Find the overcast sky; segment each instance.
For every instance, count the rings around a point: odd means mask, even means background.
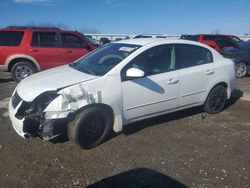
[[[4,27],[10,25],[22,25],[51,23],[64,25],[73,30],[96,30],[102,33],[113,33],[130,34],[151,33],[174,34],[186,34],[205,33],[218,32],[226,34],[237,34],[241,35],[246,33],[250,33],[250,0],[0,0],[0,27]]]

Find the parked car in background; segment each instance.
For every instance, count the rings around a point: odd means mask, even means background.
[[[159,34],[140,34],[142,35],[138,35],[131,37],[131,39],[144,38],[166,38],[166,36]]]
[[[110,43],[111,41],[109,38],[103,37],[101,38],[100,39],[100,45],[104,45]]]
[[[117,132],[121,131],[124,125],[151,117],[176,111],[196,106],[202,106],[206,112],[213,114],[222,111],[226,102],[230,97],[235,84],[234,64],[231,60],[225,58],[213,49],[203,44],[190,41],[147,38],[149,39],[139,39],[125,40],[108,44],[83,57],[72,64],[59,67],[38,73],[23,80],[19,83],[11,98],[9,105],[9,114],[15,131],[22,137],[34,136],[49,140],[59,134],[55,126],[58,121],[68,122],[67,132],[70,140],[87,149],[97,146],[105,139],[111,129]]]
[[[213,48],[219,52],[220,52],[224,49],[231,47],[237,47],[242,41],[241,39],[236,36],[232,35],[228,35],[210,34],[198,34],[196,35],[182,35],[181,38],[182,39],[190,40],[200,42],[205,44]]]
[[[80,33],[75,31],[68,31],[55,28],[48,27],[44,28],[40,27],[21,27],[11,26],[1,29],[0,30],[0,70],[11,72],[12,78],[17,81],[19,81],[32,74],[39,71],[58,66],[71,63],[76,60],[90,52],[99,46],[91,41],[91,40]]]
[[[246,41],[248,42],[243,42],[236,48],[233,47],[229,48],[226,49],[222,51],[222,55],[225,57],[233,59],[235,63],[235,73],[237,77],[244,77],[248,74],[250,74],[250,41]]]
[[[117,39],[116,37],[114,41],[117,41],[124,40],[124,38],[118,37]]]

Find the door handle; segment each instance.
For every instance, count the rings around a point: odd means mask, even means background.
[[[66,53],[72,53],[72,51],[70,50],[66,50],[62,52]]]
[[[29,49],[29,52],[38,52],[38,49]]]
[[[206,74],[209,75],[213,74],[215,72],[209,69],[207,71],[206,69]]]
[[[174,78],[170,78],[167,82],[169,84],[175,84],[179,82],[179,80]]]

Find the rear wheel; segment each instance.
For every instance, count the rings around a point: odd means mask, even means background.
[[[11,69],[11,75],[14,80],[18,82],[34,73],[38,71],[37,70],[31,63],[25,61],[21,61],[16,63],[15,63]]]
[[[236,77],[241,78],[246,76],[248,72],[248,68],[246,63],[242,62],[238,62],[240,63],[236,63],[235,67],[235,71]]]
[[[90,107],[90,108],[83,110],[81,113],[77,114],[73,121],[70,122],[68,126],[68,138],[75,143],[79,145],[83,148],[85,149],[89,149],[94,147],[98,145],[105,139],[108,134],[113,123],[111,113],[110,115],[109,111],[98,107]]]
[[[204,111],[208,113],[213,114],[217,113],[223,110],[224,107],[227,99],[227,92],[225,87],[221,85],[217,85],[219,86],[215,86],[211,91],[208,96],[204,106]]]

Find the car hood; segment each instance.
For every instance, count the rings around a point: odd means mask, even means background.
[[[28,102],[32,101],[39,95],[44,92],[49,91],[55,91],[61,88],[62,88],[79,83],[91,80],[98,78],[99,77],[95,76],[78,71],[74,69],[67,65],[59,67],[55,68],[54,68],[44,71],[37,73],[26,78],[19,83],[17,87],[17,91],[21,98],[26,101]]]

